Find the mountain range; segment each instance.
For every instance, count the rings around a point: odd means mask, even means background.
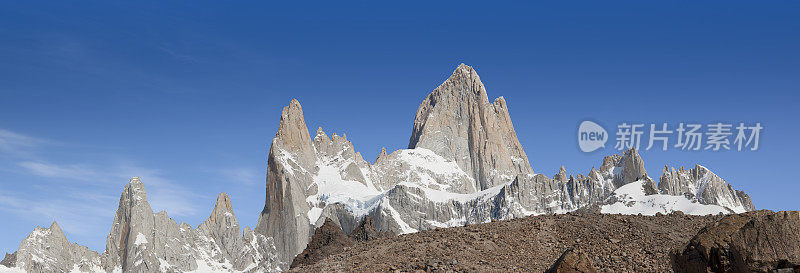
[[[0,269],[23,272],[274,272],[288,269],[293,259],[305,249],[317,228],[331,221],[349,235],[366,221],[380,233],[393,235],[544,214],[559,214],[578,210],[614,214],[635,214],[652,215],[677,211],[695,215],[740,213],[755,210],[748,194],[737,190],[706,167],[696,165],[691,169],[665,167],[657,182],[648,175],[641,157],[635,149],[604,157],[599,167],[590,169],[586,174],[568,173],[565,166],[551,176],[534,172],[514,129],[505,99],[501,97],[490,101],[481,79],[472,67],[462,64],[424,99],[416,112],[408,148],[388,153],[384,148],[373,162],[365,160],[345,135],[327,134],[321,127],[311,136],[300,103],[294,99],[282,110],[279,125],[268,154],[265,204],[255,228],[240,228],[227,194],[221,193],[209,218],[195,228],[185,223],[178,224],[164,212],[154,213],[149,205],[142,180],[136,176],[124,187],[104,252],[100,254],[68,241],[55,221],[49,228],[36,228],[21,244],[16,253],[7,254]]]

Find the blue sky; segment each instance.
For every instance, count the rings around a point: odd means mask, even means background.
[[[462,62],[474,66],[492,98],[505,96],[518,135],[536,172],[553,175],[562,164],[572,173],[584,173],[601,163],[603,156],[617,152],[610,147],[588,154],[580,152],[574,135],[580,122],[589,118],[612,131],[618,123],[759,122],[764,126],[758,152],[642,151],[650,176],[657,179],[664,165],[681,166],[705,165],[736,187],[751,194],[756,207],[777,210],[798,209],[796,180],[800,74],[800,4],[791,1],[747,2],[650,1],[543,3],[406,2],[380,5],[370,1],[285,3],[250,2],[222,5],[204,1],[137,2],[101,1],[77,4],[64,2],[8,1],[0,2],[0,219],[0,251],[12,252],[36,225],[47,226],[57,219],[69,238],[102,253],[122,188],[131,176],[142,176],[154,210],[166,210],[174,219],[196,226],[209,216],[218,192],[228,192],[241,225],[254,226],[264,203],[265,165],[268,146],[276,130],[281,109],[294,97],[302,103],[311,132],[320,125],[329,133],[345,133],[367,160],[372,160],[384,145],[389,151],[407,147],[415,112],[420,102]]]

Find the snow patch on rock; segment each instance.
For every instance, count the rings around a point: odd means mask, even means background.
[[[134,244],[138,246],[143,244],[147,244],[147,239],[145,235],[141,233],[138,233],[135,240]]]
[[[724,215],[731,212],[724,207],[716,205],[705,205],[689,199],[683,196],[677,196],[662,194],[645,195],[644,181],[640,180],[621,187],[614,191],[611,198],[615,200],[613,203],[601,206],[601,212],[611,214],[633,214],[654,215],[658,213],[667,214],[676,211],[681,211],[687,214],[696,215],[703,215],[723,213]]]

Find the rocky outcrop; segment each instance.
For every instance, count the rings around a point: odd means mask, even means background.
[[[488,100],[486,90],[477,73],[471,66],[460,64],[450,77],[423,100],[417,111],[408,148],[426,148],[447,159],[455,161],[461,169],[474,179],[476,189],[483,190],[511,181],[519,174],[531,174],[532,170],[527,156],[518,140],[512,124],[505,99],[501,96],[492,102]]]
[[[575,251],[572,247],[566,250],[546,273],[597,273],[596,269],[593,266],[590,259],[583,252]]]
[[[791,272],[800,270],[800,211],[784,211],[776,213],[764,210],[730,215],[702,229],[685,247],[673,252],[673,269],[677,272],[771,272],[775,270],[779,270]]]
[[[160,244],[156,245],[156,230],[161,234],[173,237],[180,233],[178,225],[173,222],[165,221],[164,217],[155,217],[153,212],[147,200],[144,185],[138,177],[134,177],[125,187],[119,201],[119,206],[113,222],[111,230],[107,238],[106,250],[103,255],[103,265],[108,272],[117,267],[130,272],[146,272],[160,267],[159,259],[156,253],[156,246],[164,250],[173,249],[169,247],[163,248]],[[176,264],[179,268],[187,271],[196,268],[194,261],[184,260]],[[180,259],[174,255],[168,259]],[[171,240],[165,240],[168,244]]]
[[[15,267],[30,273],[69,272],[96,272],[100,270],[100,255],[84,246],[68,242],[59,225],[54,221],[49,228],[36,227],[27,238],[23,240],[18,250],[14,253],[6,256],[1,265],[8,267]]]
[[[720,205],[729,208],[734,212],[738,213],[755,210],[750,197],[746,193],[736,190],[724,180],[705,167],[696,164],[693,169],[686,170],[682,167],[678,169],[672,168],[665,166],[663,173],[658,184],[658,188],[661,193],[672,195],[681,195],[704,204],[711,204]]]
[[[329,134],[319,127],[313,138],[309,135],[300,103],[293,99],[283,110],[278,130],[269,151],[267,174],[266,203],[255,232],[274,239],[282,261],[289,262],[306,247],[314,229],[330,219],[348,233],[356,229],[360,220],[369,215],[377,232],[397,235],[442,227],[448,227],[542,214],[563,213],[585,208],[613,213],[665,213],[684,209],[693,214],[728,212],[722,205],[711,207],[698,207],[682,196],[663,197],[654,180],[648,176],[642,158],[634,148],[605,158],[599,168],[593,168],[586,174],[570,174],[564,166],[551,178],[541,174],[534,174],[514,131],[505,101],[502,97],[490,104],[484,87],[473,68],[461,64],[446,81],[425,98],[417,112],[409,148],[388,153],[383,148],[373,164],[364,160],[345,135]],[[710,200],[709,205],[715,204],[720,200]],[[617,192],[627,185],[625,192]]]
[[[367,214],[362,220],[358,226],[347,236],[357,242],[364,242],[378,239],[383,238],[387,238],[393,236],[393,234],[387,232],[383,232],[379,231],[376,227],[373,218]]]
[[[358,223],[358,218],[353,213],[345,204],[339,203],[334,203],[325,206],[322,212],[314,225],[314,228],[317,228],[323,225],[326,220],[331,220],[335,223],[346,233],[350,233],[357,227]]]
[[[302,108],[297,100],[292,100],[290,104],[283,109],[280,120],[278,130],[270,148],[267,163],[266,201],[265,206],[259,218],[255,231],[260,234],[273,239],[279,251],[280,260],[287,262],[303,250],[311,235],[310,221],[308,217],[296,217],[306,215],[311,208],[305,198],[317,190],[310,187],[313,182],[312,177],[316,162],[316,155],[303,115]]]
[[[565,166],[562,165],[560,168],[558,173],[553,176],[553,179],[562,183],[564,183],[573,178],[568,176],[566,171]]]
[[[613,186],[618,188],[628,183],[640,180],[645,180],[649,182],[653,181],[647,174],[643,161],[636,148],[632,148],[624,151],[623,155],[614,155],[605,157],[599,171],[607,175],[611,175]]]
[[[241,230],[239,226],[238,220],[234,214],[230,199],[226,193],[220,193],[217,198],[216,204],[211,214],[207,220],[199,225],[197,229],[201,234],[206,234],[215,241],[220,251],[213,258],[231,263],[234,270],[242,270],[247,266],[257,262],[253,249],[249,248],[245,238],[241,234]]]
[[[332,220],[326,219],[323,225],[316,229],[312,238],[308,245],[304,250],[304,251],[295,257],[291,265],[292,268],[304,265],[310,265],[332,254],[341,252],[346,247],[352,246],[353,242],[345,234],[339,226],[335,224]]]
[[[0,265],[6,266],[7,267],[12,268],[16,266],[16,252],[12,253],[6,253],[4,258],[1,262],[0,260]]]
[[[267,174],[267,200],[255,231],[263,236],[274,238],[281,260],[288,263],[305,248],[311,237],[314,227],[322,225],[321,219],[331,218],[348,230],[353,229],[362,215],[353,215],[353,211],[366,205],[362,202],[350,203],[338,201],[352,200],[377,195],[384,185],[381,176],[372,171],[372,165],[364,160],[345,135],[333,134],[329,137],[322,128],[318,128],[313,139],[309,136],[300,103],[293,99],[282,113],[277,134],[273,140],[269,152]],[[382,154],[386,159],[392,156]],[[386,161],[380,158],[379,162]]]
[[[118,210],[108,236],[106,250],[101,256],[103,269],[110,272],[119,269],[128,272],[183,272],[197,270],[228,272],[243,272],[257,267],[269,271],[280,270],[280,265],[272,240],[246,230],[243,237],[237,220],[233,212],[229,197],[223,193],[218,196],[216,204],[210,217],[195,230],[185,223],[178,224],[164,212],[154,213],[148,203],[144,185],[139,178],[135,176],[126,187],[121,196]]]
[[[387,153],[385,147],[382,147],[380,152],[375,161],[374,160],[374,164],[376,164],[387,156]]]
[[[373,182],[375,188],[380,191],[387,191],[399,184],[414,185],[423,185],[428,188],[441,191],[463,194],[471,194],[480,191],[474,187],[474,181],[467,173],[460,169],[456,162],[445,158],[430,150],[420,148],[416,149],[398,150],[384,157],[369,168],[369,176]]]
[[[322,165],[334,167],[337,175],[343,180],[358,182],[368,187],[368,172],[364,169],[369,167],[369,163],[365,161],[359,152],[356,152],[352,143],[348,141],[346,135],[340,136],[334,133],[330,138],[326,135],[321,126],[318,130],[313,142],[316,153],[315,157],[318,164],[316,166]],[[319,173],[326,170],[316,170],[315,174],[320,175],[325,175],[325,173]]]
[[[613,155],[604,157],[599,169],[592,168],[586,176],[579,174],[566,178],[566,172],[560,172],[555,177],[566,180],[564,192],[568,206],[564,206],[564,210],[572,210],[587,206],[596,205],[609,202],[608,197],[612,196],[614,191],[619,188],[628,184],[638,181],[644,181],[648,185],[652,184],[651,188],[656,188],[652,180],[647,174],[643,161],[637,150],[632,148],[624,151],[622,155]]]
[[[212,272],[277,272],[286,267],[279,261],[272,239],[253,232],[247,227],[243,235],[233,211],[229,197],[223,193],[218,196],[216,205],[210,217],[195,230],[185,223],[178,224],[164,212],[154,213],[149,205],[144,185],[139,177],[133,177],[125,187],[120,197],[119,206],[107,238],[106,251],[101,255],[83,246],[68,242],[57,223],[53,223],[50,228],[36,228],[21,244],[19,250],[4,261],[3,266],[17,268],[29,273],[46,272],[185,272],[191,271]]]
[[[412,150],[400,150],[389,155],[383,164],[370,166],[374,174],[383,174],[383,181],[394,179],[401,181],[373,198],[364,201],[373,208],[363,213],[368,214],[374,218],[376,230],[400,234],[441,227],[447,227],[521,217],[531,215],[554,213],[564,213],[586,207],[601,205],[618,200],[608,200],[617,189],[615,185],[628,185],[635,182],[642,192],[641,197],[657,194],[655,185],[645,172],[638,153],[633,149],[621,155],[609,156],[604,161],[603,172],[591,169],[589,176],[577,175],[567,177],[566,170],[562,169],[553,179],[541,174],[531,175],[519,175],[514,180],[483,191],[469,194],[451,190],[462,184],[456,183],[444,176],[436,176],[434,170],[422,168],[409,168],[410,172],[378,172],[384,164],[395,167],[386,170],[402,170],[405,162],[416,162],[419,158],[409,159],[410,155],[419,153],[424,154],[426,150],[420,148]],[[360,217],[351,206],[338,206],[330,210],[327,206],[322,215],[329,215],[347,231],[351,229],[353,219]],[[415,175],[430,173],[433,181],[415,180]],[[658,207],[663,214],[680,208]],[[435,165],[445,159],[436,159],[424,165]],[[623,202],[630,203],[629,196],[620,196]],[[625,168],[635,169],[626,178]],[[349,210],[352,214],[343,218]],[[701,214],[705,212],[699,210],[694,213]],[[656,214],[655,210],[646,214]],[[430,158],[437,156],[431,153]],[[635,164],[625,162],[640,162]]]

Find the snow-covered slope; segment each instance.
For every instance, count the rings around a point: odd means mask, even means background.
[[[654,215],[658,213],[666,214],[671,212],[678,211],[693,215],[703,215],[723,213],[727,214],[732,212],[732,209],[717,205],[710,205],[702,204],[695,200],[691,200],[684,196],[679,196],[664,194],[655,194],[647,195],[645,191],[645,181],[640,180],[623,186],[614,191],[609,198],[610,203],[601,206],[601,213],[618,214],[631,214]]]
[[[24,272],[79,272],[83,271],[92,272],[98,272],[102,270],[100,255],[84,246],[68,242],[59,225],[54,221],[49,228],[37,227],[22,242],[17,252],[7,256],[8,261],[4,259],[2,263],[17,270]]]
[[[0,272],[5,273],[26,273],[26,272],[23,268],[19,267],[7,267],[3,265],[0,265]],[[71,271],[70,273],[72,273]]]
[[[678,169],[665,167],[658,186],[660,191],[666,194],[686,196],[688,198],[703,204],[714,204],[726,207],[737,213],[754,210],[755,209],[749,196],[743,192],[735,190],[732,186],[707,168],[698,164],[692,169],[687,170],[682,167]]]

